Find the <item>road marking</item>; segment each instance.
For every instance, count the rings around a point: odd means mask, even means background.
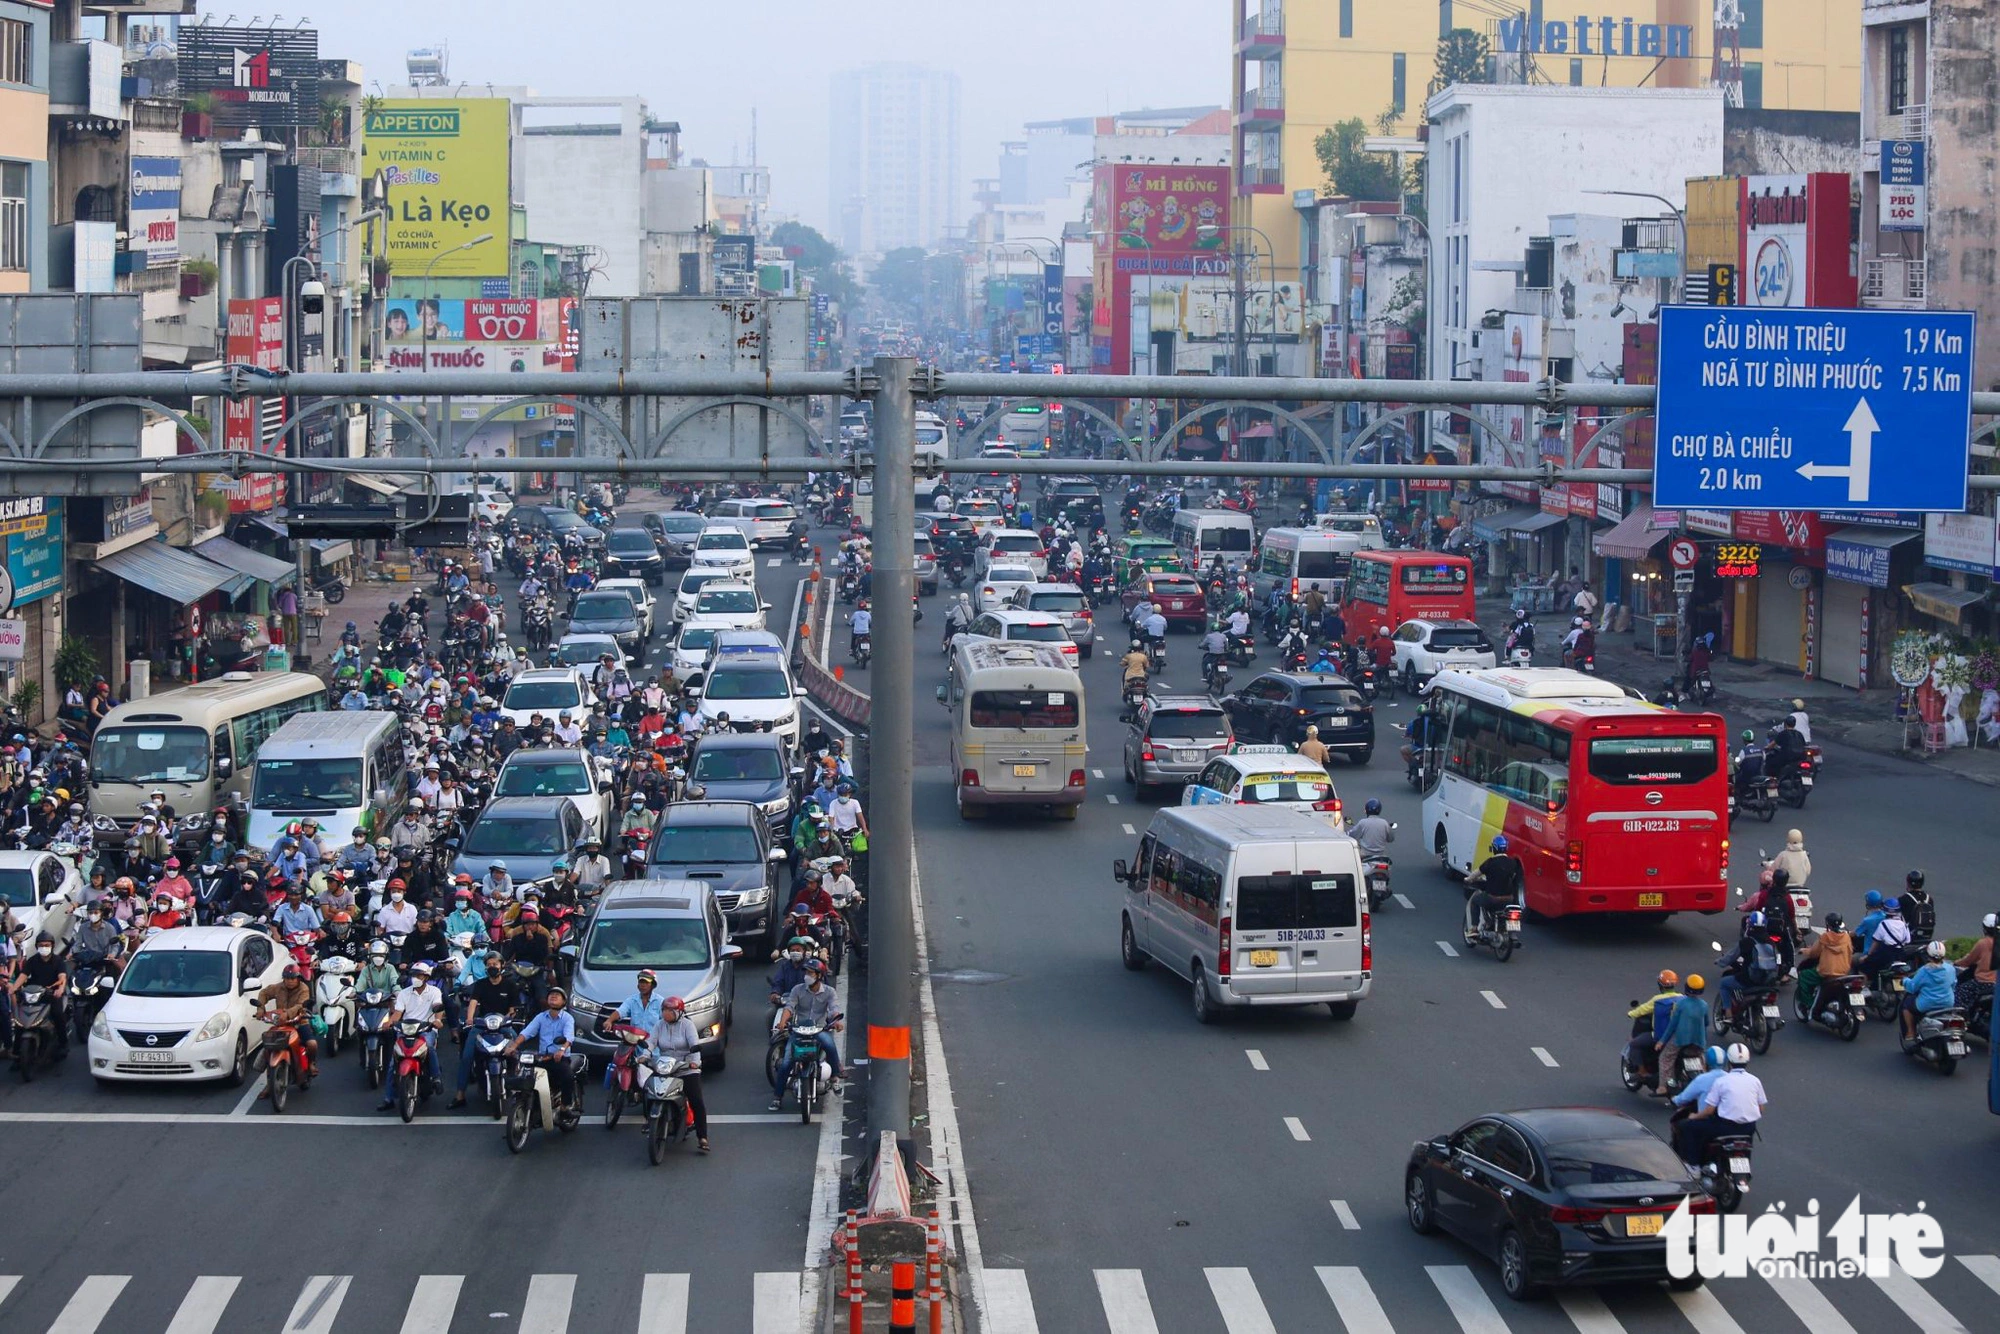
[[[1310,1137],[1300,1119],[1295,1116],[1287,1116],[1282,1119],[1295,1141],[1304,1142],[1310,1142]]]
[[[1874,1278],[1875,1284],[1926,1334],[1967,1334],[1966,1327],[1946,1309],[1915,1279],[1899,1266],[1892,1264],[1888,1275]]]
[[[464,1279],[462,1275],[422,1275],[418,1280],[401,1326],[401,1334],[430,1334],[434,1331],[448,1330],[460,1295]]]
[[[644,1276],[637,1334],[686,1334],[689,1274],[671,1274],[649,1273]]]
[[[1699,1334],[1745,1334],[1741,1326],[1731,1317],[1711,1290],[1705,1287],[1683,1292],[1669,1291],[1670,1298]]]
[[[1843,1318],[1830,1300],[1809,1280],[1802,1277],[1768,1277],[1767,1282],[1807,1328],[1817,1334],[1855,1334],[1854,1327]]]
[[[1404,894],[1400,892],[1395,892],[1392,896],[1397,903],[1402,907],[1409,910],[1415,910],[1415,904]]]
[[[1506,1324],[1467,1266],[1426,1266],[1427,1273],[1447,1303],[1464,1334],[1508,1334]]]
[[[1360,1231],[1360,1225],[1350,1206],[1345,1200],[1337,1199],[1329,1201],[1344,1231]]]
[[[763,1272],[754,1275],[752,1334],[794,1334],[805,1327],[801,1322],[800,1305],[802,1287],[800,1274]],[[527,1328],[524,1320],[521,1334],[526,1334]]]
[[[282,1334],[331,1334],[332,1327],[351,1282],[351,1276],[314,1276],[307,1281],[296,1300],[282,1329]]]
[[[1095,768],[1091,770],[1092,777],[1102,780],[1105,776],[1104,770]]]
[[[2000,1294],[2000,1258],[1992,1255],[1957,1256],[1961,1263],[1983,1283],[1995,1292]],[[6,1290],[13,1280],[0,1280],[0,1300],[4,1300]]]
[[[1545,1048],[1537,1046],[1531,1048],[1532,1052],[1541,1062],[1545,1066],[1551,1068],[1557,1068],[1559,1063]]]
[[[1276,1329],[1247,1268],[1208,1268],[1204,1272],[1229,1334],[1276,1334]]]
[[[840,1169],[842,1153],[841,1135],[844,1116],[824,1114],[820,1119],[820,1131],[816,1154],[805,1256],[800,1287],[801,1327],[809,1325],[817,1311],[824,1277],[824,1257],[829,1253],[838,1215]],[[835,982],[835,1012],[846,1014],[848,1007],[848,971],[844,969]]]
[[[987,1334],[1040,1334],[1024,1272],[1018,1269],[985,1269],[984,1273],[985,1309],[980,1327]]]
[[[773,556],[767,559],[767,568],[778,568],[781,566],[783,557]]]
[[[572,1306],[576,1276],[571,1274],[532,1274],[518,1327],[520,1334],[565,1334]]]
[[[265,1086],[262,1081],[251,1079],[245,1081],[247,1086],[230,1114],[237,1118],[247,1117],[251,1109],[257,1101]]]
[[[1359,1267],[1319,1266],[1316,1271],[1349,1334],[1393,1334],[1393,1327]]]
[[[85,1279],[49,1328],[49,1334],[94,1334],[112,1305],[130,1280],[130,1276],[92,1275]]]
[[[220,1321],[223,1312],[240,1282],[238,1277],[201,1276],[195,1279],[167,1329],[165,1334],[213,1334]],[[441,1323],[434,1328],[442,1329],[446,1326]]]
[[[1270,1067],[1262,1052],[1257,1049],[1246,1049],[1246,1056],[1253,1070],[1262,1071],[1268,1071]]]
[[[1622,1334],[1623,1326],[1609,1310],[1602,1298],[1590,1290],[1564,1290],[1557,1293],[1558,1303],[1576,1326],[1580,1334]]]
[[[276,1115],[240,1118],[231,1113],[47,1112],[0,1112],[0,1124],[46,1124],[169,1125],[202,1126],[217,1125],[397,1128],[407,1130],[411,1127],[480,1127],[490,1131],[494,1123],[482,1118],[420,1116],[406,1127],[398,1117],[387,1115]],[[796,1123],[796,1115],[772,1113],[745,1113],[737,1114],[713,1114],[708,1118],[712,1124],[777,1125]]]
[[[1458,957],[1458,951],[1447,941],[1443,940],[1439,940],[1435,942],[1446,957]]]
[[[1135,836],[1136,832],[1135,828],[1131,823],[1126,823],[1121,825],[1122,832],[1127,836]]]
[[[1107,803],[1115,806],[1119,804],[1119,798],[1114,794],[1106,794]]]
[[[1493,990],[1482,990],[1480,993],[1493,1009],[1502,1010],[1508,1008]]]
[[[7,1297],[20,1281],[21,1276],[15,1275],[0,1275],[0,1303],[4,1303]]]
[[[1157,1334],[1158,1329],[1146,1290],[1142,1271],[1133,1269],[1107,1270],[1100,1269],[1093,1272],[1110,1334]]]

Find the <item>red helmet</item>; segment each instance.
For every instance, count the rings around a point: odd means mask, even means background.
[[[663,1011],[672,1011],[678,1013],[685,1013],[686,1004],[683,998],[678,996],[669,996],[662,1001]]]

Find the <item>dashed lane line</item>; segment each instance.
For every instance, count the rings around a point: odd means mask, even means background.
[[[1480,993],[1493,1009],[1504,1010],[1507,1006],[1495,992],[1490,990],[1484,990]]]
[[[1530,1049],[1545,1067],[1557,1068],[1559,1063],[1545,1048],[1537,1046]]]
[[[1299,1118],[1295,1116],[1288,1116],[1283,1118],[1285,1124],[1294,1139],[1300,1142],[1310,1142],[1310,1136]]]
[[[1434,942],[1446,957],[1458,957],[1458,952],[1448,941],[1442,940]]]
[[[1246,1049],[1245,1054],[1253,1070],[1262,1071],[1268,1071],[1270,1067],[1267,1060],[1261,1051],[1257,1049]]]
[[[1345,1200],[1335,1199],[1330,1202],[1333,1210],[1343,1229],[1349,1231],[1355,1231],[1360,1230],[1360,1225],[1350,1206]]]
[[[1397,903],[1406,910],[1415,910],[1416,905],[1404,894],[1400,892],[1396,892],[1392,896]]]

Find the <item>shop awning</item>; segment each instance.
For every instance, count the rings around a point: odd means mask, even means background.
[[[1865,526],[1848,526],[1828,532],[1825,542],[1827,577],[1886,590],[1890,585],[1890,554],[1893,548],[1923,536],[1918,530],[1880,528]]]
[[[288,562],[262,554],[224,537],[217,537],[197,544],[194,550],[201,556],[251,578],[278,586],[296,578],[296,568]]]
[[[1903,591],[1915,609],[1922,613],[1955,625],[1962,623],[1963,612],[1966,608],[1982,601],[1985,593],[1954,588],[1949,585],[1935,582],[1917,582],[1903,587]]]
[[[1598,556],[1617,559],[1638,560],[1646,558],[1667,535],[1666,531],[1652,531],[1653,509],[1649,502],[1639,502],[1629,514],[1611,527],[1593,537],[1593,550]]]
[[[104,557],[96,562],[98,567],[136,586],[156,594],[178,605],[188,605],[217,590],[231,588],[242,578],[237,572],[183,549],[172,547],[157,541],[150,541]]]
[[[1568,516],[1534,509],[1527,517],[1512,525],[1512,530],[1521,533],[1534,533],[1564,522]]]
[[[400,494],[400,488],[395,481],[384,475],[372,474],[348,471],[340,474],[346,481],[383,497],[393,497]]]
[[[354,553],[354,547],[351,541],[343,539],[309,539],[306,544],[316,555],[319,561],[328,564],[352,557]]]
[[[1473,532],[1489,541],[1500,540],[1507,532],[1519,530],[1520,523],[1533,519],[1541,513],[1540,509],[1524,506],[1518,506],[1496,514],[1475,517],[1471,520]]]

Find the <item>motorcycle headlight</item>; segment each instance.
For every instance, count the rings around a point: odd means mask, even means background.
[[[210,1041],[221,1037],[227,1033],[233,1024],[233,1016],[227,1011],[219,1012],[208,1020],[196,1034],[196,1041]]]
[[[112,1031],[107,1016],[104,1012],[100,1011],[93,1021],[90,1030],[91,1036],[102,1041],[111,1041]]]

